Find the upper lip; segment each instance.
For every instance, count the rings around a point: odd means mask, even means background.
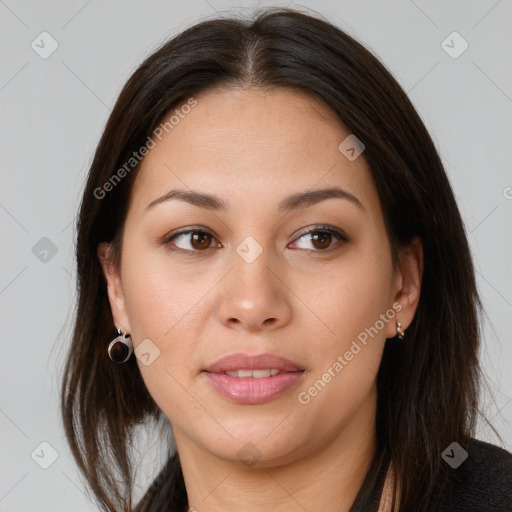
[[[298,371],[305,370],[300,365],[280,356],[269,353],[254,355],[243,353],[233,353],[220,358],[203,370],[212,373],[221,373],[227,371],[233,371],[241,369],[263,370],[264,369],[276,369],[282,371]]]

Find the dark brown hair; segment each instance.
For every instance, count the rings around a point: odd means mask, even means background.
[[[112,364],[105,349],[114,332],[106,286],[96,252],[100,241],[112,242],[120,258],[123,226],[137,165],[101,199],[97,192],[149,137],[164,114],[203,91],[218,87],[291,88],[304,93],[328,106],[341,122],[366,145],[365,153],[381,203],[395,264],[398,249],[419,235],[424,249],[424,270],[420,301],[405,342],[387,340],[378,376],[377,453],[351,510],[365,510],[391,457],[400,483],[401,510],[434,511],[436,496],[447,478],[441,452],[454,441],[465,447],[475,430],[478,408],[480,372],[477,356],[479,345],[479,301],[467,238],[455,198],[431,137],[403,90],[377,58],[346,33],[318,17],[288,9],[271,9],[258,14],[254,20],[227,18],[208,20],[192,26],[160,47],[131,76],[119,96],[100,141],[91,166],[79,214],[76,253],[77,260],[78,302],[75,325],[62,383],[62,418],[73,455],[103,511],[132,511],[133,467],[128,450],[133,433],[147,421],[163,416],[144,385],[134,357],[124,365]],[[171,452],[164,486],[153,486],[140,510],[183,510],[187,501],[178,455]]]

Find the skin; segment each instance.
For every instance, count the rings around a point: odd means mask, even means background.
[[[145,156],[134,184],[124,230],[120,269],[110,262],[108,243],[97,247],[107,281],[114,325],[131,334],[135,349],[146,338],[156,345],[161,353],[148,367],[136,359],[147,388],[172,425],[184,475],[190,506],[201,512],[222,511],[348,511],[362,483],[376,448],[375,419],[377,398],[376,377],[386,338],[396,336],[396,318],[406,330],[412,320],[419,300],[423,261],[419,238],[400,251],[401,266],[394,270],[379,199],[364,154],[351,162],[337,148],[349,133],[324,105],[294,90],[218,89],[196,96],[197,106]],[[239,406],[214,392],[201,371],[221,356],[235,352],[274,353],[300,363],[306,370],[299,385],[269,403]],[[353,340],[397,302],[402,308],[307,405],[298,401],[299,392],[307,391],[350,347]],[[346,199],[332,198],[283,214],[276,207],[289,194],[333,186],[340,187],[357,197],[363,208]],[[177,187],[215,194],[230,204],[226,212],[210,211],[173,198],[147,209],[150,203]],[[345,231],[349,241],[330,239],[316,243],[298,231],[324,223]],[[174,244],[190,253],[173,252],[165,237],[183,227],[200,227],[214,236],[195,244],[190,234],[174,240]],[[250,265],[236,253],[236,247],[249,235],[262,247],[263,253]],[[238,453],[249,442],[257,448],[260,458],[252,467],[241,462]]]

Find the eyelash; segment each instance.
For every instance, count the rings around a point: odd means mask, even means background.
[[[338,239],[338,243],[326,249],[301,249],[311,253],[325,253],[335,249],[340,245],[340,242],[345,243],[350,241],[344,232],[330,225],[317,225],[312,228],[300,233],[294,241],[298,240],[306,235],[316,233],[329,233]],[[164,245],[171,245],[171,242],[176,238],[182,235],[194,233],[206,234],[210,236],[215,240],[215,236],[208,230],[197,227],[195,228],[188,228],[166,236],[163,241]],[[209,247],[203,250],[189,250],[174,246],[170,249],[175,252],[187,254],[201,253],[216,247]]]

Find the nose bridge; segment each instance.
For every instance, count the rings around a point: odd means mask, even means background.
[[[233,264],[232,289],[233,295],[238,295],[247,302],[256,304],[258,302],[269,301],[270,297],[275,295],[276,289],[275,277],[269,268],[272,264],[272,251],[267,242],[262,241],[261,245],[253,235],[247,235],[235,248],[233,258]]]
[[[270,326],[276,327],[289,321],[290,314],[290,307],[285,288],[272,269],[273,263],[272,251],[269,246],[264,247],[265,242],[260,243],[255,236],[247,235],[235,248],[232,255],[232,270],[226,280],[219,298],[218,311],[220,321],[226,325],[238,325],[252,330]]]

